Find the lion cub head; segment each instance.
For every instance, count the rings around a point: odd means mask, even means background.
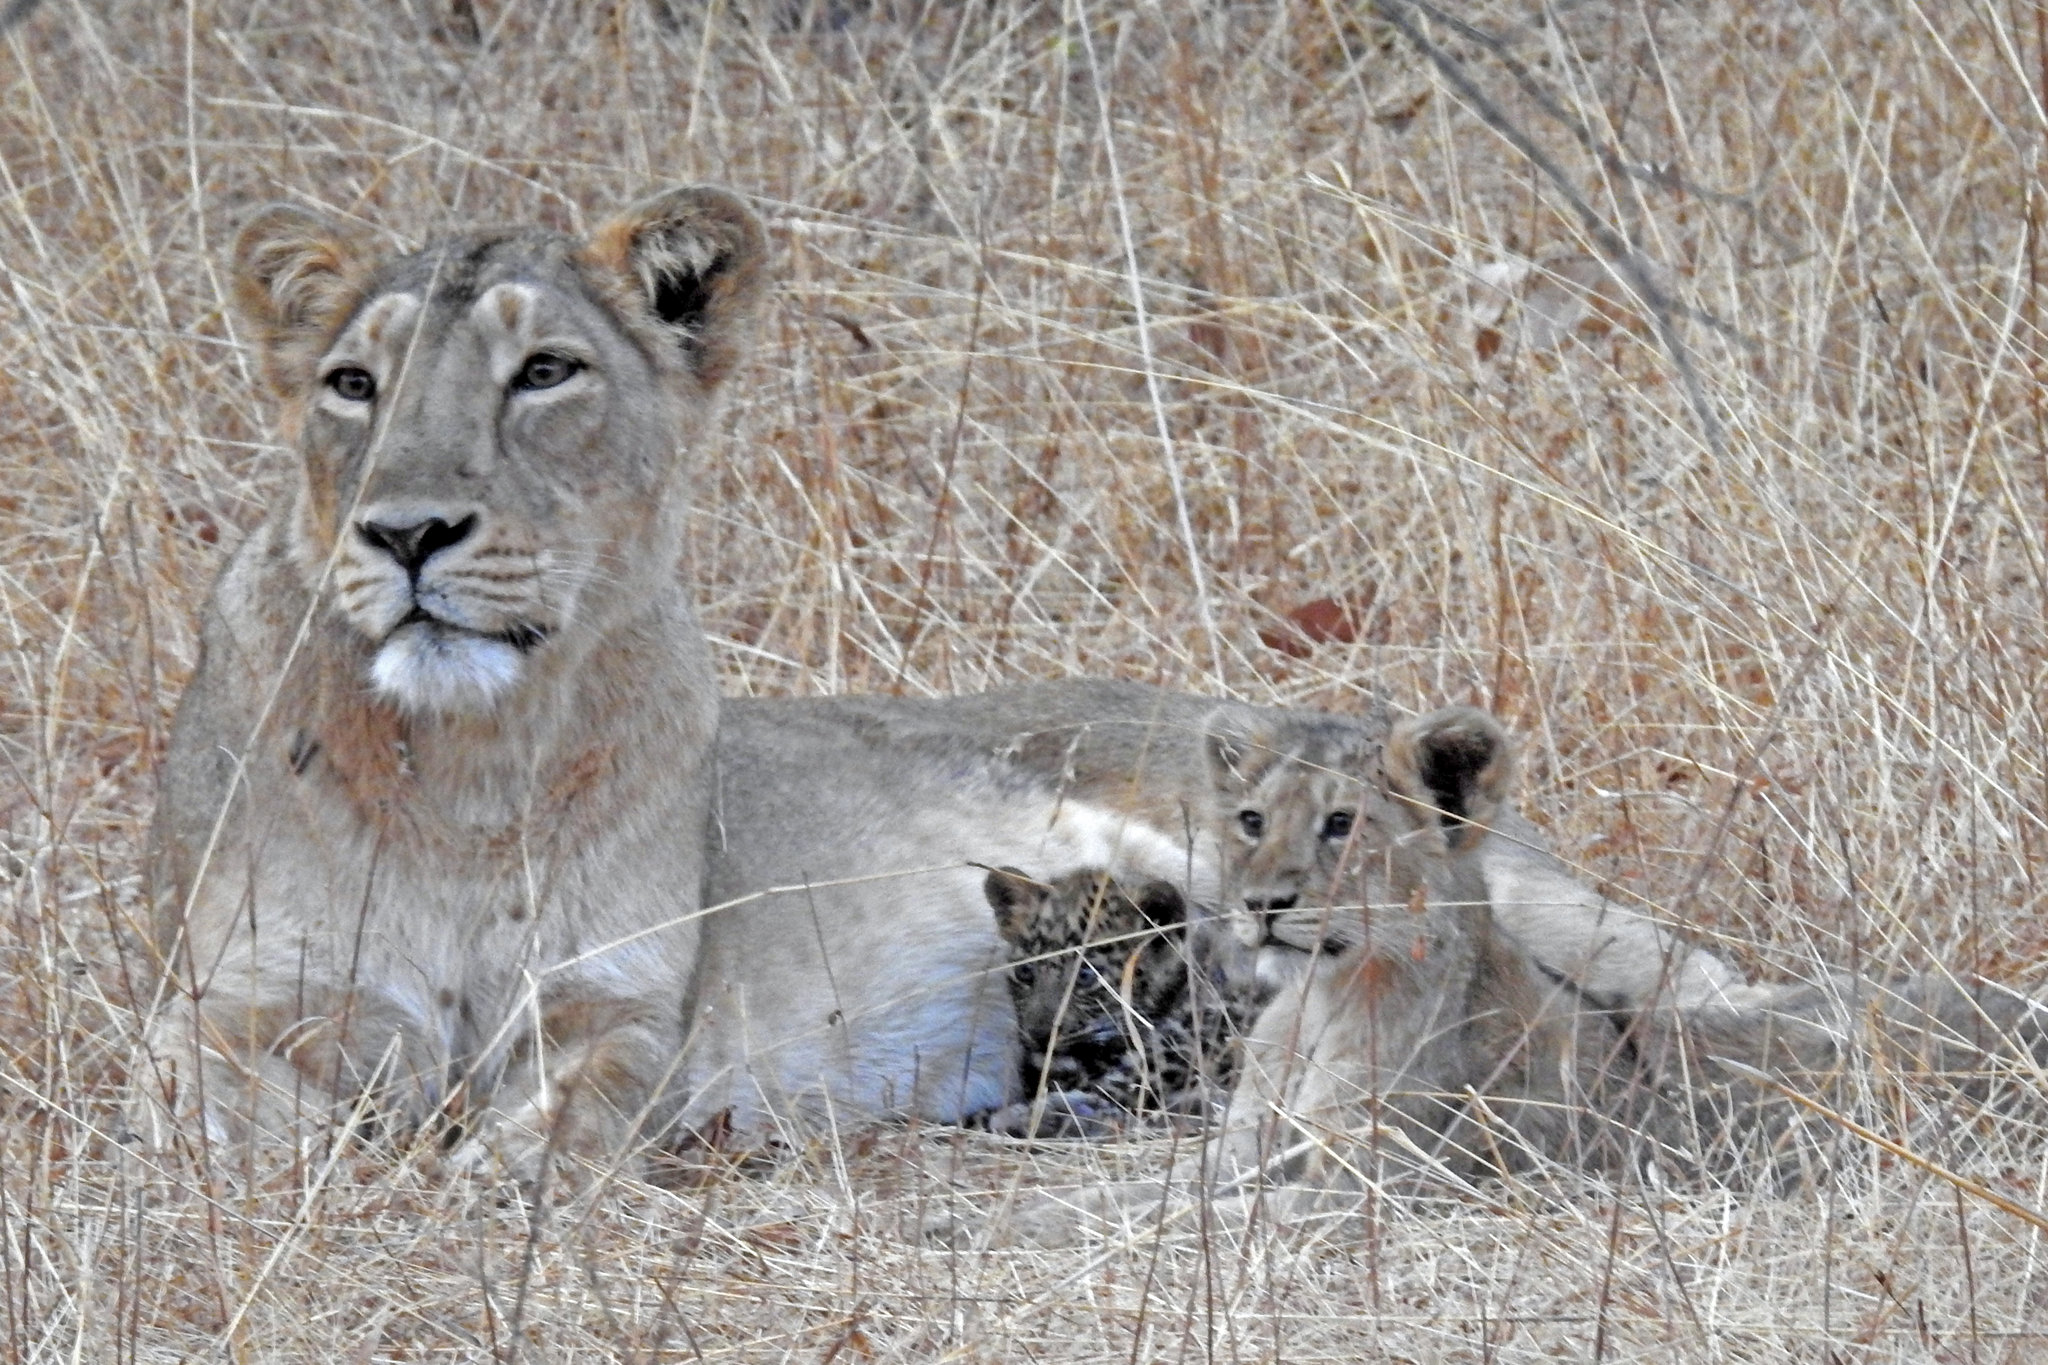
[[[1294,978],[1293,963],[1337,955],[1367,940],[1374,914],[1403,911],[1445,867],[1448,856],[1470,847],[1509,793],[1514,764],[1508,740],[1494,718],[1471,708],[1452,708],[1400,723],[1385,737],[1342,717],[1248,711],[1226,706],[1211,716],[1205,740],[1217,837],[1221,847],[1224,902],[1240,942],[1258,951],[1260,976],[1273,986]]]
[[[705,187],[663,193],[620,214],[586,241],[541,229],[472,230],[394,258],[353,225],[287,206],[265,210],[242,231],[236,249],[235,300],[257,335],[267,381],[286,400],[287,426],[303,458],[291,516],[291,553],[307,587],[359,636],[364,676],[378,694],[408,712],[450,714],[488,712],[548,659],[561,669],[674,575],[685,509],[683,452],[704,428],[714,394],[738,360],[746,324],[764,289],[764,238],[755,217],[732,195]]]

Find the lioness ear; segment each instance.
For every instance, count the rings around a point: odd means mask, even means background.
[[[994,913],[999,931],[1005,939],[1014,941],[1021,935],[1044,902],[1049,888],[1013,866],[988,871],[983,886],[985,896]]]
[[[606,222],[591,239],[589,256],[633,285],[650,318],[671,334],[700,385],[714,389],[729,375],[743,354],[748,327],[766,289],[766,237],[757,217],[737,196],[718,188],[697,186],[672,190],[642,202]]]
[[[262,209],[240,231],[234,248],[233,295],[237,311],[256,335],[265,379],[277,392],[289,394],[311,381],[309,366],[317,352],[354,307],[370,255],[366,235],[354,226],[293,205],[276,204]]]
[[[1512,745],[1496,719],[1472,707],[1447,708],[1394,726],[1385,749],[1385,773],[1391,791],[1426,816],[1434,812],[1452,848],[1462,848],[1478,837],[1478,828],[1490,824],[1511,791],[1514,768]]]

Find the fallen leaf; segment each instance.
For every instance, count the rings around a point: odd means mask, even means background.
[[[1341,597],[1317,598],[1281,614],[1278,622],[1259,630],[1259,638],[1268,648],[1295,658],[1307,658],[1317,645],[1326,643],[1351,644],[1360,639],[1376,598],[1376,590],[1369,587]]]

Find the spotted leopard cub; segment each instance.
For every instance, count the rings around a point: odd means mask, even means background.
[[[1115,1130],[1144,1115],[1203,1116],[1226,1095],[1237,1065],[1236,1039],[1256,1015],[1258,1002],[1231,987],[1188,932],[1187,906],[1177,887],[1160,880],[1127,889],[1101,871],[1084,870],[1042,883],[1011,867],[990,872],[983,887],[1009,950],[1008,980],[1022,1037],[1021,1091],[1028,1099],[990,1116],[990,1127],[1019,1136],[1092,1136]]]

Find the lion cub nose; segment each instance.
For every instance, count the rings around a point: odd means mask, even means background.
[[[1291,910],[1296,906],[1298,898],[1295,894],[1265,898],[1248,898],[1246,904],[1248,909],[1255,912],[1270,913]]]
[[[366,543],[387,553],[414,579],[433,554],[460,544],[476,527],[476,517],[470,514],[451,524],[438,517],[428,517],[407,523],[368,521],[360,522],[356,530]]]

